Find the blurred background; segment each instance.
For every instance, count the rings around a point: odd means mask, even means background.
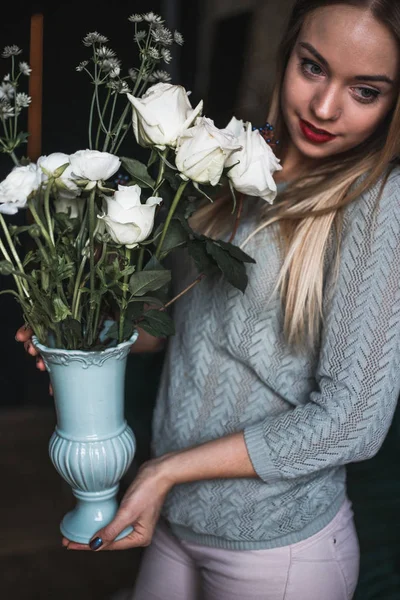
[[[264,124],[273,83],[276,48],[294,0],[134,0],[131,4],[115,0],[101,9],[95,2],[42,3],[8,4],[1,10],[0,47],[16,44],[24,51],[20,58],[29,62],[30,26],[31,15],[38,12],[44,15],[44,53],[42,154],[60,151],[68,153],[87,147],[86,134],[91,93],[90,82],[84,73],[77,73],[75,67],[86,58],[87,49],[80,43],[86,33],[96,30],[109,38],[109,45],[121,60],[125,70],[135,65],[132,25],[127,19],[130,14],[152,11],[162,15],[168,27],[182,32],[186,42],[182,48],[175,47],[173,63],[165,67],[171,74],[173,83],[181,84],[192,91],[192,105],[204,99],[204,112],[221,128],[235,115],[256,125]],[[1,343],[0,348],[0,475],[2,484],[0,498],[0,597],[8,600],[85,599],[109,600],[116,592],[132,586],[141,556],[141,550],[97,554],[68,552],[62,548],[58,525],[62,515],[75,504],[69,488],[59,477],[50,462],[47,447],[55,422],[52,400],[48,393],[48,376],[36,370],[35,363],[14,340],[16,330],[22,324],[18,304],[9,296],[0,296]],[[377,458],[349,467],[349,490],[354,506],[362,553],[362,566],[357,600],[400,600],[399,508],[400,504],[399,451],[400,421],[397,413],[389,435]],[[129,356],[126,383],[126,415],[137,436],[138,448],[134,466],[122,483],[121,494],[139,466],[149,455],[151,417],[163,355]],[[13,166],[8,157],[0,154],[0,178],[4,177]],[[8,62],[0,58],[0,79],[7,72]],[[129,134],[120,153],[131,155]],[[10,285],[6,278],[0,276],[0,291]],[[14,217],[17,223],[25,215]]]

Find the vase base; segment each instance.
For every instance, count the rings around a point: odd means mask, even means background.
[[[118,507],[116,496],[118,489],[118,485],[106,491],[98,493],[85,492],[74,490],[72,491],[77,499],[76,507],[65,515],[60,525],[60,532],[71,541],[87,545],[97,532],[111,522],[117,513]],[[121,539],[133,531],[133,527],[127,527],[116,539]]]
[[[64,537],[73,542],[88,545],[90,541],[98,530],[98,528],[94,531],[91,536],[84,535],[80,534],[75,531],[72,531],[65,527],[64,526],[64,518],[60,525],[60,531]],[[122,531],[117,537],[115,541],[119,541],[128,535],[133,532],[133,527],[131,526]]]

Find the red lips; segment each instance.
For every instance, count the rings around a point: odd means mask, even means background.
[[[299,120],[301,130],[305,138],[313,143],[320,144],[329,142],[338,137],[324,130],[316,128],[310,123],[302,119]]]

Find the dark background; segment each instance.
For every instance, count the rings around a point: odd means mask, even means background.
[[[19,307],[10,296],[0,296],[0,473],[2,484],[0,505],[0,598],[19,600],[109,599],[113,592],[132,583],[141,556],[140,551],[92,554],[67,553],[59,546],[58,521],[71,504],[71,494],[51,465],[47,451],[47,443],[54,426],[53,404],[49,396],[47,375],[37,371],[34,362],[14,340],[16,329],[22,324]],[[29,62],[30,15],[38,11],[44,13],[44,65],[42,154],[58,151],[70,153],[87,146],[86,134],[91,89],[87,75],[75,71],[76,65],[86,58],[87,49],[80,43],[86,33],[96,30],[110,38],[109,46],[114,49],[126,70],[135,63],[132,26],[126,18],[133,12],[161,11],[161,1],[136,0],[131,4],[115,1],[100,9],[98,3],[90,2],[7,4],[1,9],[0,32],[0,49],[7,45],[16,44],[24,50],[20,58]],[[356,523],[361,545],[361,572],[357,600],[400,600],[400,521],[399,517],[400,501],[399,456],[400,452],[400,418],[398,410],[382,451],[371,461],[348,466],[349,494],[354,506]],[[223,126],[234,112],[244,63],[243,57],[250,33],[251,13],[245,12],[219,22],[215,39],[211,39],[212,56],[208,91],[199,89],[197,77],[199,23],[201,18],[201,0],[182,0],[176,3],[175,26],[185,36],[185,45],[176,51],[175,61],[171,67],[174,77],[173,83],[180,83],[193,92],[193,106],[203,97],[205,104],[205,113],[212,116],[218,126]],[[138,446],[136,466],[148,456],[151,414],[163,356],[130,356],[128,365],[126,402],[127,417],[137,436]],[[13,167],[8,157],[0,155],[0,179]],[[120,154],[133,154],[128,135]],[[0,79],[7,71],[8,62],[0,58]],[[8,278],[0,277],[0,291],[11,284]],[[22,213],[11,220],[19,223],[26,216]],[[280,1],[271,0],[271,11]]]

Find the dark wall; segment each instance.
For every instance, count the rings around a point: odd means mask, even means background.
[[[2,8],[2,18],[0,22],[0,49],[7,45],[17,44],[24,51],[20,58],[29,62],[30,17],[35,12],[42,12],[44,16],[44,50],[42,154],[48,154],[55,151],[73,152],[87,147],[87,131],[89,108],[92,90],[88,76],[75,70],[76,65],[87,57],[89,49],[82,44],[81,40],[89,31],[98,31],[109,38],[109,46],[115,50],[125,69],[137,64],[135,56],[136,46],[133,41],[133,26],[127,19],[130,14],[151,11],[160,12],[161,0],[136,0],[133,4],[115,1],[101,8],[95,2],[43,3],[32,3],[22,10],[19,3],[7,3],[7,8]],[[15,331],[22,323],[19,306],[12,297],[3,295],[0,299],[0,329],[1,333],[0,356],[0,406],[18,406],[49,402],[47,391],[47,375],[36,371],[34,360],[26,355],[22,347],[14,341]],[[178,74],[184,53],[186,79],[178,77],[173,83],[181,83],[190,89],[193,84],[195,73],[196,27],[198,20],[197,2],[182,0],[178,15],[180,22],[179,28],[187,41],[183,49],[177,48],[176,56]],[[0,180],[13,168],[9,157],[0,154]],[[121,147],[120,154],[131,154],[136,145],[132,146],[132,136],[127,135],[125,144]],[[13,284],[10,278],[0,277],[0,292]],[[0,58],[0,79],[7,71],[10,62]],[[26,218],[23,212],[11,219],[15,223],[21,223]]]

